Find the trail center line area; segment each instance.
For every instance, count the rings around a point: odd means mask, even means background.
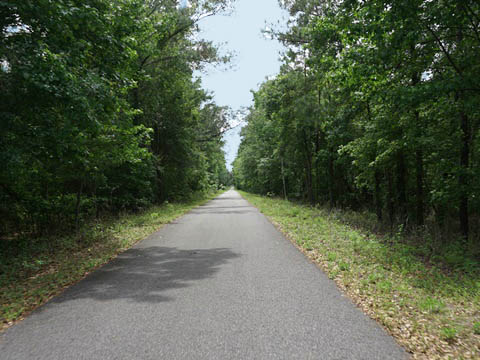
[[[307,260],[270,222],[235,191],[230,190],[212,201],[195,209],[144,240],[34,312],[26,319],[0,335],[0,359],[247,359],[407,359],[407,355],[386,332],[354,306],[318,268]]]

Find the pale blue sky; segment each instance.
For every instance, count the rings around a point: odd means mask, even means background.
[[[234,110],[252,105],[252,95],[250,91],[258,89],[258,85],[267,77],[278,73],[280,64],[279,58],[282,47],[277,41],[265,39],[261,32],[267,24],[275,24],[286,14],[280,9],[277,0],[236,0],[234,13],[229,16],[216,16],[204,19],[200,23],[201,32],[200,37],[218,43],[228,43],[221,47],[227,51],[233,51],[235,55],[233,62],[233,69],[223,70],[209,70],[207,74],[202,75],[203,88],[214,92],[216,103],[221,106],[228,105]],[[232,130],[225,135],[225,147],[227,166],[231,170],[231,163],[234,159],[240,142],[240,127]]]

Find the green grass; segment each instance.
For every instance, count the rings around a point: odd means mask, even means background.
[[[475,322],[473,325],[474,334],[479,335],[480,335],[480,320],[479,322]]]
[[[184,214],[194,207],[199,205],[219,194],[198,195],[190,200],[180,203],[165,203],[138,214],[127,214],[114,218],[100,220],[87,225],[76,234],[69,236],[62,236],[43,238],[18,237],[14,239],[0,239],[0,329],[7,327],[50,299],[61,292],[65,288],[82,279],[85,275],[114,258],[119,254],[176,218]]]
[[[453,327],[444,327],[441,329],[441,333],[442,339],[443,339],[449,342],[454,342],[457,335],[457,329]]]
[[[457,252],[450,256],[438,256],[434,261],[427,260],[422,243],[406,242],[400,232],[393,235],[377,235],[357,225],[362,223],[361,214],[354,214],[354,222],[346,221],[347,216],[339,210],[331,211],[327,209],[305,206],[279,199],[263,197],[241,192],[244,197],[272,220],[277,227],[308,256],[315,261],[342,290],[371,317],[380,323],[416,358],[434,359],[439,358],[480,358],[480,265],[475,260],[460,258]]]

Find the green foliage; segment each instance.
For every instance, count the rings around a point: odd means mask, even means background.
[[[479,24],[480,7],[477,1],[454,2],[409,0],[405,1],[332,1],[295,0],[281,2],[291,15],[286,31],[272,33],[288,47],[280,74],[264,83],[254,95],[255,103],[247,118],[247,125],[242,131],[243,138],[234,167],[235,184],[238,188],[261,194],[271,193],[284,197],[349,209],[374,212],[380,226],[393,232],[399,225],[406,231],[422,232],[440,243],[460,243],[460,251],[451,255],[451,263],[459,261],[456,254],[471,253],[479,255],[480,206],[479,165],[480,113],[477,105],[480,100],[480,68],[477,60],[480,56]]]
[[[476,334],[480,329],[478,321],[478,310],[480,306],[480,264],[476,261],[468,273],[456,266],[449,266],[445,256],[439,256],[438,262],[433,265],[429,258],[413,244],[405,244],[408,234],[403,234],[404,240],[400,243],[398,234],[378,236],[368,229],[352,225],[348,213],[340,210],[333,212],[327,207],[312,207],[288,201],[241,192],[243,196],[269,218],[295,243],[315,262],[362,308],[373,318],[385,326],[414,357],[425,357],[429,359],[441,359],[448,353],[453,358],[477,358],[480,354],[478,350],[479,338]],[[295,217],[291,216],[292,212],[297,213]],[[357,212],[355,219],[359,224]]]
[[[456,336],[458,332],[456,328],[452,327],[443,327],[441,330],[441,335],[443,339],[449,342],[450,342],[454,341]]]
[[[474,334],[479,335],[480,335],[480,322],[475,322],[473,325],[473,330]]]
[[[36,238],[24,237],[0,242],[0,330],[58,294],[66,287],[80,280],[88,273],[105,263],[169,222],[193,208],[218,195],[217,193],[202,193],[192,194],[188,201],[180,203],[158,205],[136,214],[122,214],[116,217],[107,217],[90,222],[81,227],[75,235],[49,236]]]
[[[339,265],[339,269],[342,271],[348,271],[350,270],[350,266],[349,263],[342,261],[340,261],[338,265]]]
[[[444,310],[446,305],[436,299],[431,297],[428,297],[426,298],[420,302],[419,306],[421,310],[433,313],[438,313]]]
[[[53,1],[41,0],[36,2],[20,1],[0,1],[0,94],[0,160],[2,167],[0,178],[0,235],[8,236],[18,232],[41,234],[48,231],[78,228],[81,222],[104,213],[143,209],[164,199],[187,198],[194,192],[218,189],[229,180],[222,149],[221,133],[228,127],[228,111],[215,105],[193,77],[193,71],[208,63],[228,62],[228,57],[221,56],[213,44],[194,39],[198,19],[225,9],[227,2],[222,0],[193,1],[189,8],[180,8],[170,1],[114,0],[73,0]]]
[[[327,260],[331,262],[335,262],[337,258],[337,254],[333,252],[328,252],[327,255]]]

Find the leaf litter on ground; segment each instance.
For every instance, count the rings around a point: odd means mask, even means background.
[[[439,266],[426,262],[424,258],[417,256],[414,248],[410,245],[400,242],[398,238],[390,239],[388,235],[380,236],[344,223],[325,209],[306,206],[275,198],[268,198],[242,192],[243,196],[269,218],[305,255],[311,259],[368,315],[379,323],[416,359],[480,359],[480,332],[479,328],[480,314],[480,272],[474,267],[468,272],[450,269],[445,266]]]

